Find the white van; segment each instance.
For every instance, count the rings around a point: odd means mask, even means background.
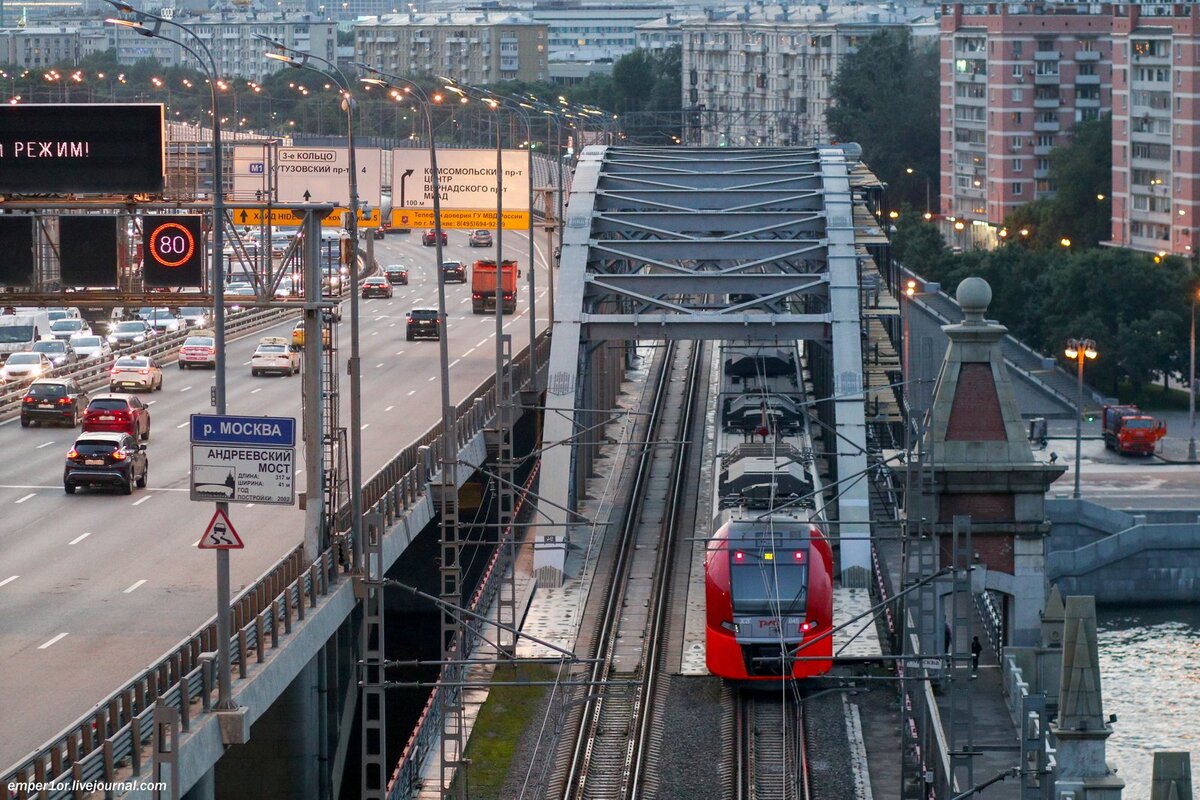
[[[51,335],[50,324],[47,312],[40,308],[10,308],[11,313],[0,314],[0,361],[6,360],[9,354],[16,352],[30,351],[35,343],[43,337]]]

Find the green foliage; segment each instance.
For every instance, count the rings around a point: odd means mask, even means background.
[[[1099,120],[1076,123],[1070,144],[1053,148],[1049,156],[1050,164],[1049,178],[1056,191],[1053,197],[1036,200],[1014,210],[1005,220],[1005,226],[1011,234],[1023,228],[1030,232],[1028,237],[1014,236],[1011,240],[1032,249],[1047,250],[1059,248],[1061,239],[1068,238],[1075,249],[1094,247],[1110,238],[1111,206],[1111,117],[1107,115]]]
[[[909,206],[904,206],[900,211],[900,217],[896,220],[895,231],[892,237],[892,247],[895,258],[916,272],[930,279],[937,279],[942,270],[942,260],[949,255],[944,238],[935,224],[926,221]]]
[[[936,210],[939,168],[939,66],[936,46],[915,48],[908,30],[885,30],[876,33],[844,60],[835,78],[832,90],[834,105],[827,111],[826,118],[835,137],[840,141],[856,141],[863,147],[863,159],[875,175],[889,185],[889,206],[898,208],[904,203],[924,209],[928,187],[931,209]]]

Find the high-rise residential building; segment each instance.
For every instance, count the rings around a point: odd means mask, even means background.
[[[877,31],[890,28],[909,28],[917,39],[933,40],[938,31],[933,7],[889,5],[841,5],[829,6],[747,5],[683,20],[682,27],[684,105],[689,112],[685,134],[689,143],[711,146],[755,146],[810,145],[830,141],[825,112],[832,106],[832,84],[842,60]]]
[[[952,225],[956,245],[992,246],[1006,215],[1023,204],[1054,193],[1048,178],[1050,149],[1069,143],[1071,130],[1077,121],[1095,119],[1109,112],[1112,106],[1110,14],[1106,8],[1097,14],[1089,5],[1014,5],[993,2],[972,13],[962,4],[946,4],[941,19],[941,213]]]
[[[682,23],[685,17],[668,13],[663,17],[638,25],[636,32],[636,47],[655,53],[659,53],[671,47],[682,46],[683,40]]]
[[[1112,244],[1137,250],[1194,256],[1200,247],[1200,187],[1197,176],[1200,171],[1200,31],[1200,6],[1190,4],[1153,7],[1127,5],[1114,7],[1112,19],[1113,107]]]
[[[31,26],[14,28],[0,29],[0,64],[26,68],[43,68],[62,63],[76,64],[81,56],[80,29],[76,26]]]
[[[656,5],[614,3],[603,5],[588,5],[552,0],[535,4],[528,12],[538,23],[547,23],[549,30],[548,37],[549,59],[553,61],[597,61],[601,59],[616,60],[637,48],[637,29],[640,24],[661,18],[674,8],[668,3]]]
[[[355,59],[388,73],[404,76],[420,74],[449,76],[467,84],[482,85],[506,80],[543,81],[548,80],[548,26],[520,13],[483,11],[478,12],[429,14],[396,14],[358,19],[354,25]]]
[[[333,61],[337,58],[337,23],[313,13],[280,11],[264,12],[243,10],[228,11],[187,18],[184,22],[210,47],[220,74],[261,82],[267,75],[290,68],[282,62],[264,57],[267,47],[255,35],[264,35],[289,47]],[[196,68],[195,60],[189,54],[183,58],[183,64]]]

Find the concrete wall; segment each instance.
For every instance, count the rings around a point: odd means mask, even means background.
[[[1046,578],[1049,583],[1056,584],[1064,595],[1095,595],[1097,603],[1126,605],[1194,602],[1200,595],[1200,525],[1194,512],[1153,512],[1134,516],[1083,501],[1052,500],[1047,502],[1047,513],[1052,522],[1051,535],[1047,542]]]

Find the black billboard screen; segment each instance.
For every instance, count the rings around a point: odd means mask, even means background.
[[[143,283],[149,287],[201,287],[203,283],[204,256],[202,216],[197,215],[164,215],[143,217]]]
[[[4,104],[0,109],[0,194],[121,194],[140,193],[159,194],[163,191],[165,166],[163,107],[158,104]]]
[[[64,287],[116,287],[118,283],[118,216],[75,215],[59,217],[61,279]]]
[[[34,220],[32,216],[0,215],[0,286],[29,286],[33,284],[34,261]]]

